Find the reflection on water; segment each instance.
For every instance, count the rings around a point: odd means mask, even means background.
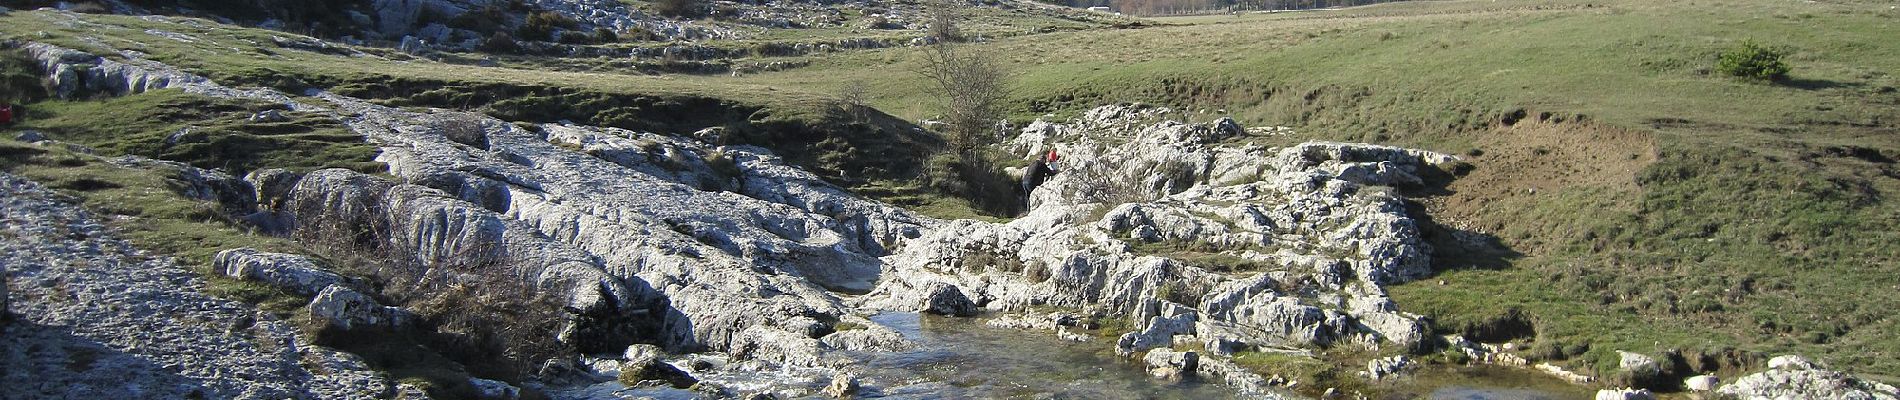
[[[1233,398],[1233,392],[1224,386],[1197,382],[1173,383],[1148,377],[1139,365],[1118,360],[1105,343],[1078,343],[1063,341],[1050,334],[989,327],[980,320],[908,313],[888,313],[872,316],[871,320],[894,329],[920,344],[915,351],[865,355],[866,397],[911,399],[966,398],[1105,399],[1214,399]]]
[[[1546,392],[1523,389],[1495,389],[1452,386],[1441,388],[1433,392],[1430,397],[1435,400],[1558,400],[1563,398]]]
[[[1116,358],[1109,342],[1078,343],[1061,340],[1048,333],[990,327],[976,318],[953,318],[911,313],[885,313],[869,317],[874,322],[892,328],[918,344],[912,352],[868,352],[847,354],[853,359],[851,371],[860,377],[861,389],[855,398],[910,399],[1224,399],[1237,397],[1233,390],[1214,382],[1171,382],[1149,377],[1139,364]],[[1521,369],[1488,366],[1466,367],[1428,366],[1407,376],[1379,384],[1382,399],[1509,400],[1556,400],[1589,399],[1589,390]],[[709,371],[696,375],[704,381],[746,393],[767,391],[794,398],[823,398],[819,392],[835,372],[818,368],[784,368],[759,371]],[[557,398],[633,398],[682,399],[703,397],[703,393],[665,388],[627,388],[614,382],[553,392]],[[1286,398],[1301,398],[1291,394],[1280,394]]]

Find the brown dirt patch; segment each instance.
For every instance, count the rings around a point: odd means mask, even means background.
[[[1476,149],[1462,157],[1476,168],[1447,186],[1447,194],[1422,199],[1428,210],[1442,225],[1480,232],[1496,232],[1502,228],[1513,213],[1498,213],[1494,207],[1520,206],[1573,189],[1586,188],[1599,192],[1613,193],[1628,200],[1622,204],[1634,205],[1641,191],[1636,179],[1638,173],[1658,159],[1655,135],[1591,122],[1548,122],[1534,117],[1515,124],[1496,128],[1475,142]]]

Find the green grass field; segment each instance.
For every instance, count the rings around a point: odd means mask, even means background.
[[[1395,3],[1336,11],[1171,18],[1132,30],[1029,19],[1009,23],[1058,27],[1051,32],[1002,36],[978,46],[1016,73],[1009,100],[1012,120],[1070,116],[1101,104],[1136,101],[1175,106],[1200,116],[1232,115],[1247,125],[1291,125],[1301,133],[1285,140],[1353,140],[1412,146],[1463,155],[1476,167],[1471,174],[1418,202],[1445,231],[1460,230],[1496,238],[1501,248],[1439,246],[1439,275],[1391,289],[1402,308],[1431,315],[1445,333],[1475,331],[1518,309],[1535,327],[1515,340],[1532,347],[1568,349],[1550,355],[1573,367],[1603,371],[1614,367],[1615,350],[1696,354],[1806,354],[1843,369],[1894,382],[1900,373],[1900,261],[1900,122],[1900,12],[1884,1],[1824,1],[1454,0]],[[399,105],[464,106],[515,120],[551,117],[524,107],[560,108],[641,97],[710,101],[773,120],[824,127],[830,100],[851,82],[864,82],[871,105],[903,121],[933,118],[941,108],[915,71],[915,49],[896,48],[796,57],[809,67],[737,76],[554,72],[446,64],[370,49],[374,57],[351,58],[274,47],[266,31],[229,28],[198,20],[159,21],[128,17],[16,12],[0,18],[0,37],[50,42],[86,50],[131,49],[230,83],[329,87]],[[1791,79],[1771,85],[1713,73],[1716,54],[1748,40],[1788,50]],[[933,198],[908,199],[941,215],[974,215]],[[644,127],[681,132],[718,124],[689,119]],[[770,40],[811,40],[859,32],[785,32]],[[875,181],[861,188],[912,197],[904,182]],[[524,87],[536,101],[505,103],[497,86]],[[926,143],[927,139],[890,136],[889,148]],[[154,29],[197,37],[191,44],[153,35]],[[868,129],[857,135],[879,137],[899,131]]]

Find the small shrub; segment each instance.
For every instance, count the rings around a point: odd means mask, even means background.
[[[1049,266],[1039,260],[1033,261],[1024,266],[1024,274],[1026,279],[1032,283],[1041,283],[1048,280],[1053,276]]]
[[[496,32],[482,44],[481,50],[489,53],[508,54],[516,54],[521,52],[521,47],[512,36],[504,32]]]
[[[702,0],[657,0],[652,3],[652,7],[656,13],[667,16],[674,17],[690,17],[702,15],[705,11],[705,6]]]
[[[551,41],[556,30],[567,29],[573,29],[579,26],[578,22],[564,15],[549,11],[541,11],[529,15],[517,30],[517,36],[524,40],[543,41]]]
[[[1738,47],[1725,51],[1719,55],[1716,71],[1732,76],[1765,81],[1780,81],[1786,79],[1791,68],[1782,60],[1786,57],[1785,51],[1760,45],[1752,41],[1745,41]]]

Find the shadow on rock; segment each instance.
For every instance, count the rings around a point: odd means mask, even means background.
[[[7,398],[147,398],[205,398],[208,394],[203,381],[183,376],[144,358],[117,350],[95,340],[74,335],[65,328],[38,324],[15,318],[8,323],[0,337],[0,347],[5,347],[4,358],[0,358],[0,387],[4,387]]]

